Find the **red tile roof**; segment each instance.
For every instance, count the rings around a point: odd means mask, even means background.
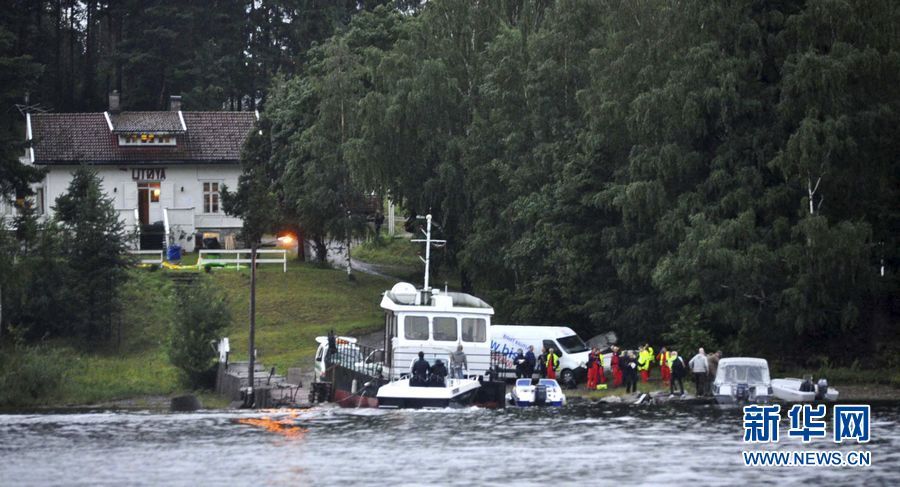
[[[113,126],[113,132],[118,133],[141,133],[145,132],[164,133],[182,133],[184,129],[178,116],[178,111],[150,111],[146,112],[125,112],[110,114],[110,120]]]
[[[188,164],[211,163],[237,163],[240,157],[241,147],[256,123],[254,112],[182,112],[187,131],[176,136],[177,146],[119,146],[117,135],[110,130],[103,112],[97,113],[57,113],[31,114],[31,125],[34,144],[35,164],[75,164],[79,163],[108,164],[126,163],[131,164],[183,163]],[[143,124],[149,127],[158,112],[124,112],[132,125]],[[150,114],[146,121],[140,121],[140,113]]]

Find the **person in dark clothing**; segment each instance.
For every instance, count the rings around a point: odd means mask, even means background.
[[[338,353],[336,341],[336,336],[333,329],[328,332],[327,338],[328,344],[326,355],[326,366],[330,366],[334,361],[334,355]]]
[[[382,226],[384,222],[384,216],[381,211],[377,211],[374,217],[375,233],[376,237],[380,236]]]
[[[529,345],[528,350],[525,354],[525,377],[529,378],[533,378],[534,371],[536,366],[537,360],[534,354],[534,347]]]
[[[412,365],[412,376],[410,382],[410,386],[423,386],[427,384],[428,377],[431,371],[431,367],[427,360],[424,357],[424,352],[419,351],[418,358]]]
[[[537,358],[537,371],[540,378],[546,378],[546,370],[547,352],[546,347],[543,347],[541,354]]]
[[[676,351],[673,351],[669,353],[671,357],[670,371],[671,376],[670,385],[670,394],[674,395],[675,383],[678,382],[681,397],[684,395],[684,385],[683,380],[687,373],[687,368],[682,357],[678,355]]]
[[[637,388],[637,360],[633,351],[628,351],[624,358],[622,366],[623,374],[623,381],[626,387],[626,393],[636,392]]]
[[[415,211],[410,211],[404,224],[404,228],[406,232],[416,234],[417,225],[417,215]]]
[[[441,359],[436,359],[435,364],[431,368],[431,374],[429,378],[429,386],[436,387],[445,387],[445,379],[448,374],[448,370]]]
[[[515,366],[516,378],[521,378],[526,376],[525,372],[527,366],[525,356],[522,349],[518,349],[517,353],[513,360]]]
[[[805,375],[800,387],[800,392],[815,392],[815,386],[810,375]]]

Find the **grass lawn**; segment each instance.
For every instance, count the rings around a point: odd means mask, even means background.
[[[278,265],[261,266],[257,274],[256,344],[259,361],[268,367],[276,366],[279,373],[285,373],[288,367],[300,366],[309,367],[317,345],[314,340],[316,336],[324,335],[332,328],[339,334],[352,334],[377,330],[383,326],[382,312],[379,306],[382,293],[394,283],[382,278],[355,272],[356,281],[350,281],[342,270],[325,269],[309,264],[291,261],[286,274]],[[246,360],[248,356],[249,318],[249,269],[236,270],[213,270],[215,280],[227,294],[233,316],[227,334],[230,339],[233,360]]]
[[[65,403],[70,404],[89,404],[117,399],[153,395],[168,395],[180,392],[177,369],[169,363],[165,352],[161,347],[132,355],[104,354],[73,354],[71,372],[64,387]]]
[[[155,271],[137,270],[130,283],[131,302],[140,303],[128,311],[121,348],[111,343],[94,352],[82,352],[64,341],[49,343],[45,360],[63,364],[52,369],[66,379],[52,395],[35,401],[25,401],[22,405],[53,406],[96,404],[129,407],[167,407],[169,397],[187,392],[181,383],[178,370],[170,364],[165,347],[168,331],[167,318],[173,311],[166,297],[172,288],[170,275],[190,271],[160,269]],[[285,274],[280,265],[264,265],[259,268],[257,286],[256,345],[260,362],[285,374],[288,367],[301,366],[310,369],[316,345],[315,338],[333,328],[337,334],[356,334],[381,329],[383,319],[379,305],[382,293],[394,283],[378,277],[356,273],[356,281],[349,281],[343,271],[318,267],[292,260]],[[232,360],[244,360],[248,357],[249,313],[249,269],[212,269],[213,280],[227,296],[233,317],[224,334],[231,339]],[[201,401],[208,407],[226,406],[211,393],[200,393]],[[15,363],[13,347],[7,347],[0,351]]]
[[[409,238],[392,238],[383,234],[379,239],[369,240],[352,248],[352,254],[354,258],[376,265],[398,268],[410,273],[419,272],[419,268],[423,266],[419,258],[419,253],[423,247],[421,243],[412,243]]]

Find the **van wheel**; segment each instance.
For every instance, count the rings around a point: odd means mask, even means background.
[[[569,369],[563,369],[560,373],[559,377],[562,384],[564,385],[575,382],[575,377],[573,371]]]

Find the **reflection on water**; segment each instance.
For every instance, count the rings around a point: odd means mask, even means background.
[[[0,414],[0,485],[111,484],[226,485],[325,485],[364,481],[405,485],[440,484],[468,485],[516,481],[517,485],[619,484],[623,485],[682,482],[727,483],[790,482],[838,485],[850,483],[895,484],[900,466],[900,405],[873,406],[872,441],[861,447],[816,441],[805,447],[782,431],[782,442],[765,448],[784,450],[864,449],[872,452],[873,465],[863,470],[848,468],[807,468],[753,469],[742,466],[740,451],[754,448],[742,444],[741,410],[705,406],[639,407],[587,404],[562,409],[395,411],[318,408],[300,411],[161,413],[139,412],[94,412],[55,414]]]

